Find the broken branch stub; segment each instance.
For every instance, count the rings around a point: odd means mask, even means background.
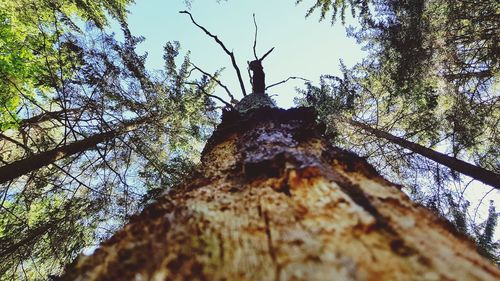
[[[263,70],[262,61],[274,50],[274,46],[261,58],[250,62],[249,65],[249,69],[253,72],[252,81],[252,92],[255,94],[265,94],[266,87],[265,84],[265,74]]]

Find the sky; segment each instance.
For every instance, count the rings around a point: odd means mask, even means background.
[[[255,30],[252,16],[255,12],[258,26],[257,53],[259,57],[275,46],[274,51],[265,59],[263,64],[266,75],[266,84],[270,85],[292,76],[297,76],[317,82],[321,74],[339,74],[339,59],[341,58],[347,66],[352,66],[364,57],[364,53],[354,39],[346,37],[345,28],[339,24],[332,26],[329,21],[318,22],[319,16],[313,15],[306,19],[304,14],[312,4],[309,0],[295,6],[295,0],[256,0],[248,1],[234,0],[217,2],[216,0],[193,0],[190,10],[196,21],[222,40],[228,49],[233,51],[243,76],[247,92],[252,92],[247,72],[247,62],[253,58],[253,43]],[[178,11],[188,9],[183,0],[148,0],[138,2],[130,7],[129,26],[133,34],[145,36],[146,40],[138,47],[138,51],[144,51],[148,53],[147,65],[148,69],[163,69],[163,47],[167,41],[179,41],[184,55],[189,49],[192,62],[207,72],[212,73],[225,66],[221,79],[236,97],[242,97],[237,77],[228,57],[215,41],[194,25],[186,14],[179,14]],[[300,80],[290,80],[289,82],[270,89],[270,94],[278,94],[274,98],[279,106],[286,108],[293,106],[293,98],[297,95],[294,87],[303,86],[304,82]],[[226,95],[218,88],[218,95],[227,99]]]
[[[137,2],[129,8],[129,26],[133,34],[144,36],[146,40],[138,46],[138,52],[148,52],[146,65],[149,70],[163,69],[163,47],[167,41],[180,41],[182,55],[190,51],[191,61],[207,72],[213,73],[222,67],[226,67],[220,79],[238,99],[242,97],[238,81],[229,58],[215,41],[194,25],[186,14],[178,14],[182,10],[189,10],[199,24],[221,39],[228,49],[233,51],[243,76],[247,92],[252,92],[247,73],[247,62],[253,58],[254,25],[252,16],[255,12],[258,26],[257,53],[259,57],[275,46],[274,51],[265,59],[263,64],[266,75],[266,84],[269,85],[283,80],[291,76],[298,76],[308,79],[317,84],[321,75],[326,74],[340,75],[339,62],[341,58],[346,66],[350,67],[361,61],[366,54],[353,38],[348,38],[344,27],[340,24],[331,25],[328,20],[319,22],[319,14],[314,14],[305,19],[307,9],[316,1],[306,0],[295,6],[295,0],[254,0],[250,1],[234,0],[225,1],[207,0],[194,0],[188,9],[184,0],[147,0]],[[496,191],[489,192],[487,196],[482,198],[491,188],[475,181],[466,191],[465,197],[471,202],[472,211],[481,199],[483,204],[479,211],[480,217],[486,218],[489,200],[494,199],[498,206],[500,202],[500,192]],[[303,81],[293,79],[287,83],[271,88],[269,92],[277,102],[278,106],[288,108],[293,106],[293,98],[297,96],[295,88],[303,85]],[[216,94],[229,101],[222,89],[218,88]],[[353,24],[354,20],[347,18],[347,24]],[[500,240],[500,230],[495,235]],[[115,27],[116,33],[120,34],[119,28]]]

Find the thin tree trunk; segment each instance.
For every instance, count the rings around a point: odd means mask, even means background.
[[[148,206],[90,256],[82,256],[69,266],[61,280],[463,280],[500,280],[500,271],[477,253],[472,242],[458,234],[450,225],[411,201],[397,186],[385,180],[364,160],[348,152],[332,147],[323,139],[313,110],[304,108],[285,110],[265,108],[242,115],[232,112],[224,114],[222,123],[209,141],[203,153],[200,169],[186,182],[174,190],[161,196],[158,201]]]
[[[72,114],[82,112],[83,108],[70,108],[72,109],[53,111],[47,111],[35,116],[25,119],[20,120],[18,125],[22,128],[30,125],[37,124],[47,121],[55,119],[60,121],[64,118],[65,114]],[[15,124],[17,122],[13,121],[12,120],[11,124]]]
[[[350,119],[343,119],[348,123],[365,131],[379,138],[382,138],[418,154],[430,159],[447,167],[453,170],[461,173],[498,189],[500,189],[500,175],[488,170],[468,163],[458,159],[425,147],[416,143],[411,142],[383,131],[376,129],[357,121]]]
[[[52,229],[59,227],[59,223],[63,220],[58,218],[58,220],[52,221],[41,226],[39,226],[34,229],[29,230],[28,234],[20,240],[15,242],[13,240],[9,241],[0,241],[1,242],[7,242],[7,244],[2,245],[0,242],[0,246],[6,246],[6,248],[0,247],[0,260],[5,260],[11,255],[17,252],[22,251],[27,247],[32,247],[40,238],[46,234]]]
[[[53,119],[63,119],[65,114],[70,114],[77,113],[82,111],[82,108],[73,108],[71,109],[55,111],[50,111],[42,113],[36,116],[34,116],[30,118],[21,120],[20,125],[22,127],[33,124],[38,123],[44,122]]]
[[[24,159],[13,162],[4,166],[0,167],[0,185],[30,172],[55,162],[71,155],[88,150],[100,143],[111,140],[118,136],[135,129],[142,124],[149,120],[148,118],[138,118],[138,119],[130,121],[114,129],[107,132],[96,134],[81,140],[43,152],[36,154]]]

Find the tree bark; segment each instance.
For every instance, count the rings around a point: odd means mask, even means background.
[[[81,140],[43,152],[31,156],[0,167],[0,184],[8,182],[18,177],[67,157],[74,154],[85,151],[95,146],[100,143],[114,139],[118,136],[135,129],[142,124],[149,120],[149,118],[138,118],[138,119],[127,122],[107,132],[96,134]]]
[[[406,140],[388,133],[369,126],[360,122],[350,119],[343,119],[348,123],[365,131],[379,138],[383,138],[391,142],[443,165],[455,171],[459,172],[500,190],[500,175],[486,169],[470,164],[466,162],[420,145]]]
[[[312,109],[302,108],[287,110],[264,108],[241,114],[233,112],[224,113],[223,120],[205,148],[200,169],[182,185],[170,192],[164,194],[106,242],[90,256],[80,256],[66,271],[60,280],[469,280],[500,280],[500,271],[477,253],[472,242],[457,233],[450,225],[411,201],[397,186],[385,180],[364,160],[348,152],[332,147],[321,137],[323,127],[315,124],[316,116]]]

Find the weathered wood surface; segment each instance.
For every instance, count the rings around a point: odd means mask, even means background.
[[[206,147],[199,172],[175,191],[164,195],[104,244],[92,255],[79,258],[68,270],[62,280],[466,280],[500,280],[500,271],[476,253],[473,244],[431,213],[412,202],[401,192],[399,187],[384,180],[364,160],[344,151],[328,146],[321,136],[321,128],[315,122],[315,116],[311,109],[293,109],[288,111],[266,108],[241,117],[235,113],[227,115]]]

